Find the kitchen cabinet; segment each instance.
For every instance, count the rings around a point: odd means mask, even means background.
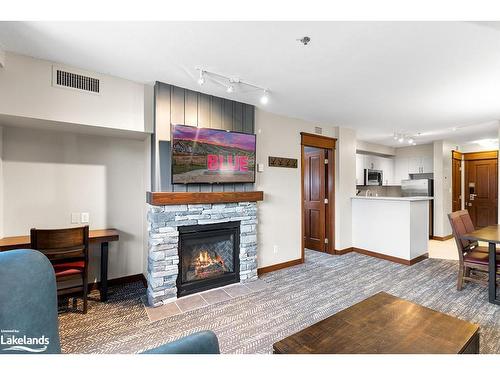
[[[409,178],[409,158],[396,158],[395,161],[395,175],[394,179],[396,185],[400,185],[402,180],[410,179]]]
[[[396,157],[394,165],[394,180],[397,185],[401,184],[401,180],[405,180],[410,178],[408,174],[429,173],[433,173],[433,156],[416,156],[414,157]]]
[[[385,185],[394,183],[394,159],[392,158],[384,157],[376,155],[362,154],[356,154],[356,185],[364,185],[364,170],[367,169],[381,170],[383,173],[383,184]]]
[[[409,163],[408,172],[409,174],[426,173],[433,173],[433,158],[430,156],[424,156],[420,157],[415,157],[409,158]]]
[[[364,177],[365,159],[365,155],[361,154],[356,154],[356,184],[359,185],[364,185]]]

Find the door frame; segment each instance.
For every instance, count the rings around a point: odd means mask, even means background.
[[[453,194],[455,190],[455,170],[453,167],[453,160],[461,161],[460,162],[460,187],[459,185],[460,193],[460,209],[463,209],[464,205],[464,179],[462,178],[464,174],[463,170],[465,166],[464,164],[463,157],[464,154],[458,151],[452,150],[452,180],[451,178],[452,186],[452,193],[451,198],[452,202],[452,212],[453,210]]]
[[[301,177],[300,181],[301,187],[301,259],[304,263],[305,253],[305,227],[304,204],[304,175],[305,155],[304,148],[308,146],[327,150],[328,170],[328,190],[327,188],[328,203],[325,210],[326,214],[325,226],[326,230],[326,236],[328,239],[328,245],[325,251],[330,254],[335,254],[335,151],[337,139],[316,134],[301,132]]]
[[[464,208],[468,209],[466,196],[468,191],[466,184],[468,177],[469,172],[468,168],[469,168],[467,161],[488,160],[497,160],[497,167],[496,171],[497,175],[497,184],[496,188],[497,196],[498,198],[499,179],[498,162],[499,150],[492,150],[490,151],[482,151],[466,153],[462,153],[463,159],[464,178],[462,182],[463,186],[462,185],[463,200]],[[499,219],[498,213],[498,209],[499,205],[497,200],[496,214],[497,218],[497,224]]]

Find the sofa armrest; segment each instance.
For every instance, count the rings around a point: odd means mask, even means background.
[[[143,352],[140,354],[220,354],[218,339],[212,331],[201,331],[172,342],[160,346]]]

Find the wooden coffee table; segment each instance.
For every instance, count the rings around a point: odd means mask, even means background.
[[[434,353],[446,354],[479,353],[479,326],[450,316],[393,296],[384,292],[380,292],[371,297],[278,342],[273,345],[274,353],[281,354],[354,354],[358,353],[371,354],[381,353],[390,354],[430,354]]]

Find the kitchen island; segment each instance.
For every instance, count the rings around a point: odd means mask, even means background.
[[[357,196],[352,198],[352,230],[353,246],[355,251],[404,264],[410,265],[426,258],[428,249],[429,235],[429,202],[433,197],[375,197]]]

